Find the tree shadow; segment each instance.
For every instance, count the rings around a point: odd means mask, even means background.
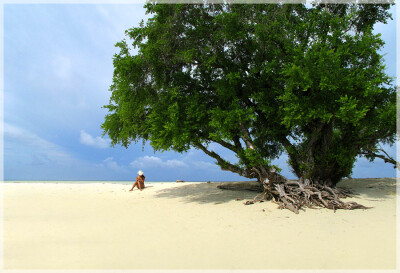
[[[360,179],[344,179],[337,184],[338,187],[343,187],[348,188],[352,191],[357,194],[363,195],[369,198],[382,199],[390,198],[396,196],[396,186],[397,182],[396,178],[364,178]]]
[[[211,203],[217,204],[226,203],[238,199],[248,200],[249,199],[253,199],[258,193],[253,191],[245,190],[230,190],[220,189],[216,187],[222,182],[214,182],[212,183],[200,183],[183,185],[178,187],[173,187],[160,190],[155,194],[155,197],[166,198],[182,198],[185,203],[195,202],[200,204]]]
[[[194,202],[201,204],[211,203],[218,204],[225,203],[239,199],[242,200],[252,200],[259,193],[254,191],[240,189],[234,190],[220,189],[216,187],[223,182],[213,182],[211,183],[198,183],[182,185],[178,187],[171,187],[164,189],[157,190],[155,197],[164,198],[181,198],[183,202],[187,203]],[[348,188],[355,193],[369,198],[380,199],[394,197],[396,193],[396,178],[367,178],[365,179],[345,179],[338,183],[337,186]]]

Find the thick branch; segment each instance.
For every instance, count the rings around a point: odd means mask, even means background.
[[[244,151],[243,150],[243,148],[240,142],[240,138],[236,135],[234,135],[233,138],[234,144],[236,148],[237,146],[238,150]]]
[[[228,149],[236,153],[239,151],[243,151],[243,148],[239,140],[239,137],[234,135],[233,140],[234,144],[232,144],[228,142],[221,140],[217,140],[207,137],[205,138],[210,141],[215,142]]]
[[[243,124],[244,123],[240,123],[239,125],[242,132],[242,136],[241,137],[245,143],[247,148],[254,149],[255,149],[255,146],[252,141],[250,134],[248,130]]]
[[[249,174],[245,173],[247,172],[241,168],[230,163],[222,158],[216,153],[213,151],[209,151],[205,146],[200,143],[196,143],[195,146],[196,147],[202,150],[203,152],[217,160],[218,165],[222,168],[220,169],[226,170],[237,173],[242,176],[247,177],[249,177]]]
[[[287,152],[288,151],[295,151],[295,146],[288,140],[286,136],[282,135],[280,138],[280,141],[282,145],[283,145]]]
[[[248,98],[243,98],[245,103],[250,107],[254,107],[254,111],[255,111],[258,117],[261,121],[262,122],[266,124],[269,122],[270,122],[263,112],[259,109],[257,104],[253,102]],[[286,134],[282,133],[279,137],[279,140],[283,146],[284,146],[287,151],[294,151],[295,149],[294,145],[287,139]],[[284,129],[285,129],[282,124],[277,124],[277,126],[281,126],[282,131]],[[290,134],[290,132],[286,132],[289,134]]]
[[[400,169],[400,163],[398,162],[387,154],[383,149],[377,149],[377,151],[380,151],[384,153],[385,155],[378,154],[370,150],[369,150],[365,152],[360,153],[365,156],[377,158],[383,159],[385,163],[389,163],[394,165],[394,167]]]
[[[228,149],[234,152],[237,152],[238,148],[237,149],[236,145],[231,145],[233,144],[220,140],[216,140],[210,139],[208,138],[209,141],[211,141],[215,142]]]

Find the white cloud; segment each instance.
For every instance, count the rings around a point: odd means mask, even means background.
[[[90,135],[83,130],[81,130],[80,133],[80,143],[85,145],[92,146],[99,148],[105,148],[109,147],[110,144],[110,140],[108,139],[104,139],[99,136],[95,137],[95,138]]]
[[[123,172],[127,172],[127,171],[123,166],[117,165],[119,164],[115,161],[114,161],[113,157],[109,157],[107,158],[103,161],[105,165],[106,166],[111,169],[115,171]]]
[[[139,168],[160,167],[167,167],[171,168],[188,167],[188,166],[184,161],[178,160],[172,159],[174,160],[169,160],[163,161],[161,158],[153,156],[145,156],[137,159],[130,163],[131,166],[135,168]]]
[[[8,123],[4,123],[4,140],[6,144],[5,147],[5,155],[10,156],[18,156],[21,160],[26,162],[26,159],[30,159],[32,165],[42,165],[49,162],[67,163],[73,161],[73,157],[60,146],[46,140],[29,131],[14,125]]]
[[[216,170],[220,170],[220,167],[214,163],[203,161],[197,161],[192,163],[193,166],[199,169]]]
[[[171,168],[180,167],[187,167],[187,164],[184,162],[180,160],[168,160],[165,162],[162,163],[167,167],[173,167]]]

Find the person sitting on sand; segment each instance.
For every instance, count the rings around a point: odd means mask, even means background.
[[[142,170],[138,171],[138,177],[137,175],[136,180],[135,182],[130,190],[131,192],[137,185],[138,189],[143,190],[141,189],[145,188],[144,182],[145,180],[145,176],[144,176],[142,171],[140,171]]]

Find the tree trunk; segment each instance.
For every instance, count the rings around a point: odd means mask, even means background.
[[[333,127],[332,123],[321,123],[316,125],[314,124],[307,142],[301,146],[297,146],[295,150],[288,151],[289,159],[289,163],[293,169],[297,177],[301,180],[308,180],[315,184],[319,184],[324,186],[333,187],[343,178],[349,176],[355,161],[356,155],[350,141],[346,147],[342,145],[338,148],[337,139],[336,142],[333,133]]]

